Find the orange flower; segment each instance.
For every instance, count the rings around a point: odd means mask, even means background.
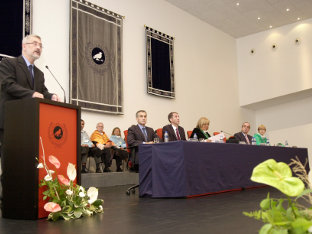
[[[49,202],[44,205],[44,209],[49,212],[54,212],[52,213],[56,212],[61,211],[61,208],[59,204],[53,202]]]
[[[51,155],[49,157],[49,162],[54,165],[57,169],[60,168],[60,162],[59,161],[55,156]]]
[[[64,175],[59,175],[57,176],[59,181],[63,184],[67,186],[71,185],[70,184],[70,181],[63,176]]]

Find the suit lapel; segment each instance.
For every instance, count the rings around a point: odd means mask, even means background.
[[[19,58],[18,56],[18,59],[19,65],[24,72],[28,82],[30,88],[31,86],[31,89],[34,89],[32,82],[32,80],[30,72],[25,61],[21,55]]]

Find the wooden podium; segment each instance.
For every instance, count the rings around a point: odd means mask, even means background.
[[[40,138],[42,138],[45,154],[46,162],[50,170],[54,170],[59,175],[64,175],[67,179],[67,167],[69,162],[76,165],[76,169],[80,167],[80,116],[81,114],[80,107],[69,104],[55,102],[48,99],[26,99],[7,102],[5,108],[5,113],[2,169],[3,167],[2,182],[3,191],[2,212],[2,217],[6,218],[21,219],[37,219],[47,217],[48,213],[42,208],[48,200],[43,201],[43,194],[44,188],[39,188],[39,182],[46,174],[45,169],[37,169],[38,162],[35,158],[42,158],[43,154]],[[61,163],[61,167],[57,169],[49,162],[48,157],[51,155],[57,157]],[[77,170],[76,184],[80,184],[80,170]]]

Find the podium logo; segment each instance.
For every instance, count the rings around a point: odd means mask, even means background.
[[[60,145],[62,145],[65,141],[67,136],[67,132],[65,124],[59,123],[50,123],[49,128],[49,138],[53,144]]]

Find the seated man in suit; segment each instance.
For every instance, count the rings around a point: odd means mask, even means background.
[[[81,119],[81,160],[82,168],[81,173],[87,173],[86,167],[87,159],[88,155],[93,156],[95,160],[96,164],[96,173],[101,173],[100,165],[101,161],[101,157],[100,159],[101,154],[101,150],[94,145],[90,139],[87,133],[84,129],[85,124],[84,120]]]
[[[142,110],[140,110],[136,112],[136,119],[138,124],[137,125],[133,125],[129,128],[128,129],[128,134],[127,139],[128,147],[133,149],[135,153],[131,155],[130,161],[133,163],[134,167],[132,168],[134,171],[138,171],[138,158],[137,154],[138,150],[138,146],[141,144],[153,144],[154,142],[153,143],[154,138],[158,138],[157,134],[156,134],[152,128],[146,126],[147,119],[147,115],[146,111]]]
[[[249,129],[250,131],[250,126],[249,122],[245,122],[242,124],[242,128],[241,132],[235,133],[234,135],[235,139],[239,140],[237,141],[242,141],[246,143],[247,144],[251,144],[252,142],[252,136],[250,135],[248,135]]]
[[[184,128],[180,126],[179,127],[180,122],[179,115],[177,112],[172,112],[168,114],[168,119],[170,123],[170,124],[163,127],[163,132],[162,130],[163,135],[163,139],[164,139],[164,135],[167,130],[167,132],[169,137],[169,141],[186,140]]]

